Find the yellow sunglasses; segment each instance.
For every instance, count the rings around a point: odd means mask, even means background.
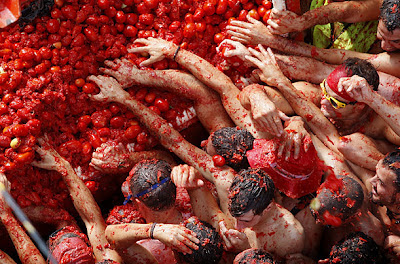
[[[325,78],[321,84],[320,82],[320,86],[324,95],[325,99],[326,99],[329,101],[333,108],[337,109],[339,108],[343,108],[349,104],[353,105],[357,102],[352,102],[346,103],[339,100],[329,95],[326,90],[326,80]]]

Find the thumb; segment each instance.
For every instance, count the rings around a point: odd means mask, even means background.
[[[199,187],[204,186],[204,181],[200,179],[198,179],[197,182],[197,184]]]
[[[282,111],[278,110],[279,117],[284,121],[286,121],[290,120],[290,117],[289,117],[284,113]]]

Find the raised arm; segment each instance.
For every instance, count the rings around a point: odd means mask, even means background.
[[[25,231],[13,214],[11,208],[7,204],[3,196],[0,193],[0,219],[7,231],[14,245],[20,259],[23,264],[45,264],[46,262],[40,252]],[[0,180],[10,191],[10,185],[6,177],[3,173],[0,173]],[[10,262],[10,258],[6,255],[9,259],[5,258]],[[3,261],[3,259],[0,260]]]
[[[67,187],[75,207],[86,226],[88,237],[92,246],[95,257],[97,261],[109,259],[121,263],[122,260],[116,251],[113,250],[108,247],[108,243],[104,233],[106,226],[99,207],[93,197],[90,191],[83,182],[77,175],[69,162],[62,157],[55,151],[46,138],[38,138],[40,146],[36,146],[36,150],[43,160],[33,162],[32,164],[37,167],[45,169],[58,171],[62,176]]]
[[[375,111],[397,135],[398,139],[391,143],[400,144],[400,119],[399,121],[400,113],[400,107],[386,99],[375,91],[371,87],[364,78],[363,78],[356,75],[351,77],[340,80],[339,87],[339,92],[345,90],[353,98],[359,102],[365,103]],[[393,136],[391,135],[390,131],[385,131],[386,136],[390,135],[389,136],[388,140],[394,140]]]
[[[201,220],[207,222],[219,231],[224,241],[224,246],[226,250],[237,252],[242,251],[250,247],[246,234],[235,229],[234,226],[235,221],[233,217],[222,212],[217,202],[209,190],[204,185],[201,174],[194,168],[185,164],[183,165],[179,165],[174,167],[171,173],[171,178],[177,187],[181,187],[186,188],[189,194],[194,214]]]
[[[323,6],[310,10],[302,15],[298,15],[292,12],[285,10],[281,11],[274,9],[272,10],[270,18],[268,21],[268,28],[272,34],[281,34],[305,30],[316,25],[322,25],[335,22],[339,22],[354,23],[379,19],[379,14],[380,0],[365,0],[363,1],[355,1],[333,2]]]
[[[135,152],[137,151],[131,151],[122,144],[114,141],[109,141],[104,143],[93,152],[91,161],[90,165],[96,169],[105,173],[113,174],[114,173],[126,173],[130,171],[135,164],[142,160],[147,159],[157,159],[164,160],[171,164],[175,162],[172,156],[167,152],[163,150],[154,150]]]
[[[195,110],[200,121],[207,130],[211,132],[223,127],[234,126],[225,110],[217,93],[206,86],[192,75],[187,73],[175,70],[141,70],[137,68],[135,64],[126,59],[116,59],[114,62],[105,60],[105,64],[110,68],[100,68],[101,71],[116,78],[123,88],[126,88],[133,85],[141,85],[160,88],[171,92],[177,95],[193,100]]]
[[[297,114],[305,120],[311,129],[326,146],[335,151],[338,152],[337,147],[340,138],[338,132],[331,122],[326,118],[317,106],[316,106],[304,96],[304,94],[297,90],[292,84],[288,78],[284,76],[274,58],[273,52],[269,49],[268,52],[259,44],[260,52],[250,48],[250,50],[254,57],[247,56],[246,58],[260,68],[262,72],[260,76],[263,81],[272,86],[275,86],[281,92]]]
[[[145,52],[150,54],[150,58],[140,64],[142,67],[164,58],[174,59],[179,64],[186,68],[189,71],[199,80],[204,84],[219,93],[220,97],[225,109],[235,124],[240,127],[246,129],[253,134],[254,137],[259,138],[269,138],[272,136],[262,127],[257,127],[254,123],[249,112],[241,106],[238,97],[240,91],[233,83],[231,79],[208,62],[200,57],[190,52],[183,49],[178,49],[178,46],[171,42],[166,41],[162,39],[149,38],[147,39],[137,39],[135,43],[144,45],[142,46],[129,49],[129,52]]]
[[[266,25],[259,21],[249,16],[247,18],[249,22],[234,20],[227,27],[227,33],[231,35],[231,39],[246,44],[251,44],[255,45],[260,44],[267,46],[285,53],[295,55],[308,57],[332,64],[340,64],[347,59],[351,57],[355,57],[367,60],[375,66],[377,70],[399,77],[400,77],[400,72],[397,70],[400,65],[400,54],[396,53],[388,53],[384,52],[379,54],[374,54],[362,53],[354,51],[338,49],[323,49],[301,42],[295,41],[276,35],[271,34]]]
[[[98,94],[91,97],[95,100],[109,102],[116,102],[124,105],[129,108],[138,119],[159,142],[167,149],[173,152],[186,163],[194,167],[202,173],[207,179],[216,185],[221,202],[221,206],[224,212],[228,212],[228,189],[235,173],[232,169],[226,166],[222,167],[216,167],[212,161],[212,157],[202,150],[193,145],[184,139],[181,134],[170,126],[166,121],[135,99],[130,97],[129,93],[123,90],[119,83],[114,79],[110,77],[100,76],[89,76],[88,79],[96,83],[102,91]]]

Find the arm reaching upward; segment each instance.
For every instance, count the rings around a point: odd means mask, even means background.
[[[186,141],[179,132],[172,128],[166,121],[135,99],[130,97],[129,93],[123,90],[120,84],[114,79],[110,77],[100,76],[89,76],[88,79],[96,83],[101,90],[99,94],[92,96],[92,99],[99,101],[112,102],[116,102],[124,105],[129,108],[142,124],[145,125],[152,135],[156,137],[163,146],[173,152],[186,163],[194,167],[202,173],[207,179],[215,184],[221,201],[221,206],[224,212],[228,212],[228,189],[235,173],[232,169],[226,166],[222,167],[216,167],[213,162],[211,157],[207,153]]]
[[[13,214],[11,208],[7,204],[4,197],[0,193],[0,219],[7,231],[14,245],[20,259],[23,264],[35,264],[37,263],[42,264],[47,263],[37,248]],[[9,191],[10,189],[10,184],[4,174],[0,172],[0,180]]]
[[[284,10],[281,11],[276,9],[272,9],[271,15],[268,21],[268,28],[272,34],[281,34],[305,30],[316,25],[322,25],[335,22],[340,22],[353,23],[365,21],[375,20],[379,18],[379,14],[380,0],[367,0],[365,1],[355,1],[333,2],[323,6],[310,10],[302,15],[298,15],[290,11]]]
[[[149,38],[147,39],[137,39],[135,43],[144,45],[142,46],[129,49],[129,52],[145,52],[150,54],[150,58],[143,62],[142,62],[141,66],[145,66],[166,57],[174,60],[189,71],[199,80],[204,84],[219,93],[220,97],[225,109],[235,124],[240,127],[248,130],[256,138],[270,138],[271,136],[264,128],[256,126],[251,118],[250,112],[243,108],[238,100],[239,90],[233,83],[230,78],[220,71],[207,61],[190,52],[183,49],[178,50],[178,46],[171,42],[166,41],[162,39]]]
[[[299,91],[293,86],[289,79],[283,75],[277,63],[271,50],[267,51],[259,44],[260,52],[253,49],[249,49],[253,55],[252,57],[248,56],[246,58],[260,68],[262,72],[260,76],[263,81],[272,86],[277,87],[291,105],[295,112],[305,120],[311,129],[324,144],[336,152],[338,152],[337,147],[340,138],[338,132],[331,122],[326,118],[317,106],[316,106],[310,101]]]
[[[61,174],[70,194],[75,207],[86,226],[88,237],[92,245],[94,254],[97,261],[109,259],[122,263],[122,260],[117,252],[107,247],[108,243],[105,236],[105,231],[106,225],[102,217],[100,209],[93,197],[90,191],[83,182],[77,175],[71,165],[55,151],[45,137],[38,139],[40,146],[37,146],[35,150],[38,152],[42,159],[43,160],[33,162],[34,166],[44,169],[57,171]]]

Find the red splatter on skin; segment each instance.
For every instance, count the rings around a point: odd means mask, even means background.
[[[312,47],[311,52],[311,56],[313,57],[317,57],[319,55],[315,47]]]

